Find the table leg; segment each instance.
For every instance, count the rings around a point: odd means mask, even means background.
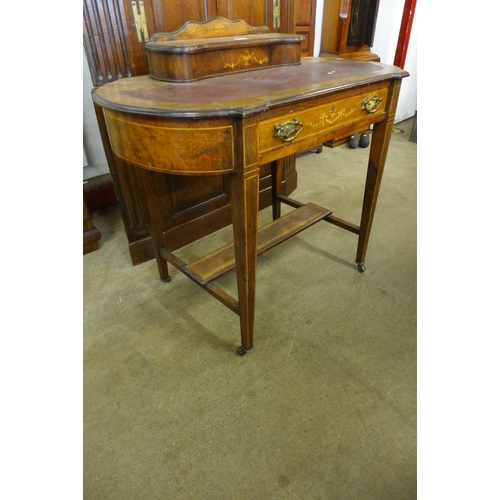
[[[157,188],[151,178],[150,172],[144,169],[138,169],[142,186],[145,192],[148,206],[148,224],[152,243],[160,277],[165,282],[170,282],[171,280],[168,270],[167,262],[160,255],[159,250],[162,248],[170,249],[167,239],[163,231],[163,220],[159,196],[158,197]]]
[[[236,161],[235,172],[229,175],[229,180],[235,256],[241,338],[241,346],[238,350],[238,354],[243,355],[253,346],[257,260],[258,210],[259,198],[259,169],[257,143],[258,126],[250,122],[241,129],[243,148],[236,148]]]
[[[356,260],[359,272],[365,272],[365,267],[364,262],[374,215],[379,191],[382,179],[385,163],[391,137],[401,82],[396,80],[389,90],[387,106],[387,116],[386,120],[375,124],[373,129],[372,140],[369,157],[363,204],[360,227]]]
[[[281,215],[281,203],[277,197],[281,194],[283,175],[283,159],[279,159],[271,162],[271,169],[272,191],[272,210],[273,220],[278,219]]]

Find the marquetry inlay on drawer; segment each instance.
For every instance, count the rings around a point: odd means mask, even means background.
[[[284,143],[292,143],[352,124],[363,119],[380,115],[384,113],[387,100],[387,88],[371,89],[357,95],[339,99],[333,99],[326,103],[296,111],[291,111],[283,115],[261,121],[259,125],[259,149],[261,154],[283,147]]]

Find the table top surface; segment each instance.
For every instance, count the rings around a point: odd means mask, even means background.
[[[94,94],[94,101],[102,107],[129,113],[166,117],[249,116],[264,112],[275,107],[301,100],[329,94],[374,83],[403,78],[409,76],[407,72],[395,66],[374,62],[359,61],[348,59],[315,58],[308,57],[301,60],[302,64],[261,69],[240,73],[213,77],[189,83],[173,83],[154,80],[147,75],[121,79],[107,84],[97,89]]]

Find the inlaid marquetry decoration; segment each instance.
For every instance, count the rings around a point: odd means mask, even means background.
[[[359,108],[354,106],[349,108],[343,108],[338,110],[333,106],[329,114],[323,113],[318,117],[316,121],[312,122],[307,122],[305,125],[312,128],[323,127],[328,124],[329,125],[334,124],[340,120],[342,120],[351,117]]]
[[[231,21],[219,17],[203,23],[195,22],[188,23],[176,33],[158,33],[152,36],[150,42],[144,45],[150,77],[157,80],[175,82],[189,82],[220,75],[276,66],[297,65],[301,63],[301,47],[304,39],[302,35],[271,33],[267,27],[253,28],[243,21]],[[226,36],[219,36],[222,32]]]
[[[252,65],[252,64],[256,64],[260,66],[269,62],[269,58],[267,56],[263,58],[259,58],[255,56],[254,52],[250,53],[248,51],[235,62],[225,62],[224,67],[233,69],[240,66],[243,67],[248,67]]]
[[[306,110],[295,111],[293,115],[275,117],[260,121],[259,127],[259,140],[260,154],[263,155],[280,148],[284,140],[288,145],[292,142],[302,141],[316,137],[321,142],[320,135],[335,127],[345,127],[365,119],[369,116],[378,116],[382,117],[385,112],[385,103],[387,99],[387,90],[377,85],[370,89],[364,90],[358,94],[319,105]],[[295,139],[300,132],[299,139]]]
[[[249,34],[266,33],[270,32],[269,28],[265,26],[257,27],[251,26],[243,20],[232,21],[221,17],[214,17],[214,18],[201,22],[190,21],[186,23],[177,31],[169,33],[157,33],[152,37],[152,41],[161,41],[184,40],[204,38],[210,38],[220,36],[240,36]]]

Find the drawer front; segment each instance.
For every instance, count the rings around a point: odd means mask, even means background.
[[[387,100],[387,87],[376,89],[369,89],[357,95],[341,99],[333,99],[327,103],[296,111],[292,111],[277,117],[261,121],[259,125],[259,149],[261,154],[283,147],[284,143],[298,142],[311,137],[352,124],[357,121],[372,117],[378,116],[384,113]]]
[[[112,148],[115,154],[126,161],[140,167],[161,172],[186,175],[208,175],[229,173],[234,170],[234,135],[232,123],[223,119],[210,120],[205,123],[158,119],[124,114],[110,110],[105,110],[106,123]]]

